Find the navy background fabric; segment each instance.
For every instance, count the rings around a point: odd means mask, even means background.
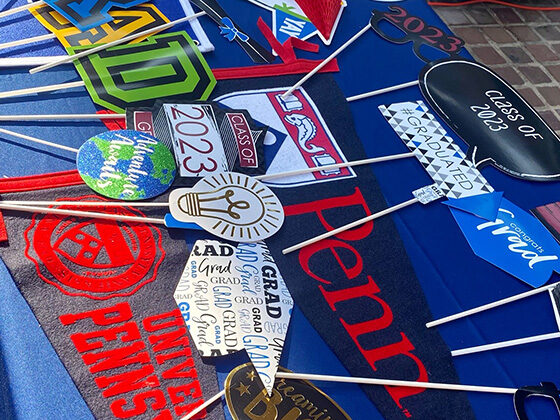
[[[528,286],[473,255],[447,208],[438,202],[427,206],[416,205],[392,216],[428,300],[432,314],[436,318],[528,290]],[[457,357],[454,361],[462,383],[513,387],[538,384],[541,380],[558,381],[560,370],[558,359],[560,339],[508,349]],[[371,31],[338,57],[341,70],[334,78],[347,96],[416,79],[424,63],[413,54],[410,44],[398,46],[384,41]],[[544,294],[440,327],[439,330],[451,349],[557,331],[549,298]],[[377,110],[379,104],[422,99],[418,88],[410,88],[351,104],[355,125],[368,157],[405,152],[406,148]],[[344,370],[296,307],[292,320],[283,364],[292,370],[318,373],[345,374]],[[9,176],[47,172],[74,168],[72,154],[64,154],[65,159],[42,153],[40,146],[24,146],[18,141],[1,136],[3,164],[0,175]],[[418,162],[412,159],[371,166],[389,206],[407,200],[412,190],[431,182]],[[85,91],[79,88],[70,91],[0,101],[0,113],[90,112],[95,109]],[[496,190],[504,191],[507,198],[526,210],[559,199],[560,183],[536,183],[513,179],[492,168],[484,168],[482,172]],[[38,371],[26,370],[10,378],[12,382],[10,399],[20,418],[45,418],[46,408],[21,407],[22,401],[39,397],[39,390],[45,394],[45,399],[60,400],[60,389],[45,389],[45,378],[58,373],[51,371],[43,377]],[[26,123],[1,126],[50,140],[78,146],[90,136],[104,130],[99,123]],[[29,77],[25,70],[0,69],[0,91],[77,80],[78,75],[71,66],[65,66]],[[388,7],[386,3],[363,0],[353,0],[345,11],[332,45],[328,48],[321,46],[320,56],[326,56],[366,24],[372,7],[380,9]],[[381,418],[357,386],[319,383],[354,419],[375,419]],[[206,56],[211,67],[251,66],[251,61],[240,49],[219,37],[217,28],[207,17],[201,22],[217,50]],[[506,395],[468,393],[478,419],[514,419],[512,398]],[[255,38],[264,43],[254,24],[259,14],[270,24],[270,14],[243,0],[222,0],[223,4]],[[38,359],[41,345],[29,338],[26,347],[6,340],[6,325],[2,322],[2,345],[15,348],[10,358],[3,352],[5,371],[23,359]],[[17,22],[15,27],[0,26],[0,36],[3,41],[39,34],[27,29],[32,19],[22,14],[9,19]],[[430,24],[442,27],[442,23],[423,1],[406,0],[399,3],[413,14],[421,16]],[[19,314],[28,310],[25,305],[6,298],[6,285],[12,281],[3,275],[0,285],[2,306],[8,305]],[[534,419],[551,418],[550,405],[529,399],[528,406]],[[27,337],[38,337],[41,331],[27,322]],[[30,371],[36,376],[33,384],[23,385]],[[172,2],[167,0],[162,10],[168,12]],[[448,130],[465,151],[467,146]],[[63,391],[70,397],[72,390],[66,386]],[[559,281],[557,274],[550,281]],[[303,52],[300,56],[314,57]],[[10,6],[24,3],[20,0]]]

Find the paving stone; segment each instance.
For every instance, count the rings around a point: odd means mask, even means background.
[[[532,62],[532,58],[526,53],[522,47],[514,46],[516,47],[501,47],[501,51],[514,63],[528,63]]]
[[[541,107],[545,105],[542,100],[538,97],[536,93],[533,89],[533,88],[528,87],[530,88],[521,88],[517,89],[517,90],[522,97],[531,105],[536,108],[537,108]]]
[[[545,44],[534,44],[532,45],[525,45],[527,50],[538,62],[543,63],[541,62],[558,61],[558,54],[550,48]]]
[[[549,105],[556,106],[560,106],[560,87],[556,86],[546,86],[544,87],[539,87],[538,90],[543,97]]]
[[[501,22],[505,24],[520,23],[524,22],[523,21],[520,16],[516,13],[515,9],[511,8],[497,8],[492,10],[494,11],[494,12]]]
[[[533,84],[537,84],[550,83],[551,81],[548,75],[538,66],[520,66],[518,68],[521,73],[524,74],[528,81]],[[560,89],[559,92],[560,95]]]
[[[552,111],[550,110],[546,110],[544,111],[540,111],[539,114],[550,126],[553,130],[560,130],[560,120],[556,114]]]
[[[468,50],[475,56],[483,63],[489,65],[501,64],[506,63],[505,58],[500,55],[493,47],[487,46],[481,47],[473,47]]]
[[[515,40],[511,34],[503,27],[482,27],[483,33],[491,40],[497,43],[503,44],[515,42]]]
[[[443,20],[449,25],[462,25],[471,23],[467,16],[463,12],[460,8],[455,8],[443,7],[438,9],[438,13]]]
[[[534,32],[532,28],[525,26],[510,26],[506,29],[511,32],[517,40],[523,42],[527,42],[540,41],[541,39],[536,32]]]
[[[555,26],[550,25],[548,26],[537,27],[536,26],[535,31],[540,34],[543,39],[549,41],[560,41],[560,30]]]
[[[560,10],[551,10],[553,11],[549,11],[543,12],[543,14],[547,19],[549,21],[553,23],[557,23],[560,22]]]
[[[516,8],[516,13],[520,16],[523,22],[532,23],[544,23],[548,21],[543,12],[531,10],[517,9]]]
[[[509,83],[513,85],[521,85],[525,82],[515,69],[514,67],[508,66],[509,67],[493,68],[493,70]]]
[[[470,7],[466,9],[468,15],[472,17],[474,21],[478,24],[496,24],[497,22],[495,18],[489,13],[487,9],[479,7]]]
[[[560,64],[556,64],[558,65],[549,65],[548,64],[547,69],[552,75],[556,80],[556,81],[560,82]]]
[[[458,27],[453,29],[453,33],[457,36],[464,40],[468,44],[483,44],[487,43],[486,39],[478,28],[472,27]]]

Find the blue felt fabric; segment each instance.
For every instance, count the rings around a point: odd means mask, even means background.
[[[446,206],[439,202],[426,206],[417,205],[392,215],[428,300],[434,317],[439,317],[528,290],[528,286],[478,258],[473,254]],[[0,398],[3,418],[51,418],[47,412],[59,418],[87,418],[83,404],[69,380],[57,366],[55,356],[8,276],[0,271],[1,309],[0,332],[3,364],[0,369],[3,394]],[[560,365],[557,361],[560,350],[560,340],[546,342],[456,358],[455,362],[462,383],[513,387],[560,379]],[[339,57],[341,72],[335,76],[344,93],[350,96],[370,90],[414,80],[424,64],[412,52],[410,45],[392,45],[372,33],[367,33]],[[541,295],[441,327],[440,331],[451,349],[557,331],[548,296]],[[409,88],[382,96],[356,102],[351,105],[357,130],[369,156],[406,152],[406,148],[377,110],[379,104],[422,99],[418,88]],[[318,373],[345,374],[343,368],[296,308],[283,361],[290,369]],[[49,172],[73,168],[72,155],[64,153],[64,158],[46,154],[37,146],[25,146],[2,135],[2,162],[0,175],[9,176]],[[420,164],[412,159],[372,166],[389,206],[410,199],[411,191],[431,182]],[[514,179],[492,168],[481,170],[493,187],[525,210],[560,199],[559,183],[535,183]],[[95,109],[84,90],[79,88],[70,91],[0,102],[0,113],[90,112]],[[50,140],[58,140],[77,147],[87,138],[104,129],[99,123],[5,124],[1,126]],[[79,77],[70,65],[30,77],[24,70],[0,70],[0,90],[5,90],[75,80]],[[320,56],[326,56],[366,24],[372,7],[387,8],[386,3],[363,0],[353,0],[345,12],[333,43],[329,48],[321,47]],[[378,419],[379,415],[357,386],[319,384],[355,419]],[[202,23],[217,51],[206,56],[212,68],[252,65],[240,49],[219,37],[217,27],[207,18],[202,18]],[[511,396],[470,393],[469,398],[479,419],[514,419]],[[254,37],[264,44],[254,24],[260,14],[270,23],[270,14],[243,0],[221,0],[223,4]],[[42,29],[30,18],[23,15],[10,19],[16,25],[0,27],[1,41],[39,34],[34,28]],[[407,0],[399,3],[434,26],[443,26],[441,21],[422,0]],[[536,401],[529,401],[532,419],[554,418],[549,405]],[[173,0],[165,0],[162,10],[173,10]],[[31,53],[54,53],[50,48],[34,49]],[[226,372],[230,365],[218,365],[219,371]],[[20,0],[8,2],[8,7],[21,4]],[[464,150],[467,146],[454,136]],[[24,55],[29,50],[21,48],[19,52]],[[54,377],[58,386],[50,385]]]

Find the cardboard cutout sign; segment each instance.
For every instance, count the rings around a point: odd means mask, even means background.
[[[170,227],[174,220],[183,223],[195,223],[212,234],[225,239],[238,242],[257,242],[271,236],[279,230],[284,221],[284,211],[281,203],[274,193],[262,183],[244,174],[228,172],[205,177],[192,188],[179,188],[172,191],[169,197],[170,214],[166,216],[166,224]]]
[[[428,25],[422,18],[415,16],[411,16],[406,9],[398,6],[392,6],[388,8],[392,12],[373,10],[370,25],[375,32],[384,39],[390,42],[398,44],[413,43],[413,50],[418,57],[427,63],[433,61],[433,58],[429,58],[424,55],[422,51],[423,46],[429,49],[438,51],[448,57],[457,57],[464,44],[463,40],[457,37],[446,34],[440,29],[436,27]],[[395,36],[395,31],[385,32],[380,22],[389,23],[397,29],[398,36]]]
[[[147,3],[124,10],[115,9],[109,12],[109,14],[113,20],[86,31],[82,31],[76,27],[58,12],[47,5],[41,5],[31,8],[30,11],[33,15],[43,26],[54,34],[64,47],[84,46],[96,44],[108,43],[117,40],[126,36],[133,35],[149,29],[157,27],[170,21],[152,4]],[[146,36],[136,39],[133,43],[141,42]]]
[[[168,148],[154,137],[132,130],[107,131],[91,138],[80,147],[77,159],[77,168],[84,182],[95,191],[104,196],[116,199],[129,200],[137,200],[155,197],[165,192],[171,185],[175,177],[176,170],[173,156]]]
[[[116,112],[123,113],[126,107],[135,107],[152,106],[158,98],[202,100],[206,99],[214,88],[216,81],[208,65],[190,37],[185,31],[152,36],[137,44],[116,46],[84,57],[74,64],[85,83],[86,87],[94,102]],[[70,47],[69,51],[74,54],[90,47]]]
[[[484,220],[476,216],[454,208],[449,208],[475,254],[534,287],[540,287],[548,281],[553,271],[560,273],[560,246],[543,225],[534,217],[504,198],[502,198],[497,218],[493,221]]]
[[[179,169],[180,177],[203,177],[211,174],[231,171],[252,175],[259,175],[265,172],[263,145],[267,131],[266,127],[256,125],[248,112],[244,110],[223,109],[218,107],[215,103],[204,103],[199,101],[192,103],[161,103],[156,105],[154,113],[156,116],[154,124],[156,137],[173,148]]]
[[[317,104],[304,88],[300,88],[284,100],[282,96],[290,86],[233,92],[220,96],[214,100],[225,107],[236,109],[246,109],[255,121],[268,127],[267,135],[264,142],[264,153],[268,174],[348,162],[347,158],[324,118]],[[310,174],[281,178],[274,178],[264,181],[267,185],[286,188],[357,177],[353,168],[340,168],[338,169],[315,172]]]
[[[471,162],[467,160],[465,155],[431,113],[422,101],[390,104],[389,106],[379,106],[380,111],[400,138],[415,155],[431,177],[447,197],[458,199],[492,192],[493,188]]]
[[[253,420],[257,419],[264,420],[289,419],[350,420],[350,418],[339,405],[326,394],[308,381],[289,379],[277,379],[274,383],[271,396],[269,396],[255,374],[255,369],[251,362],[234,368],[227,377],[225,383],[226,399],[229,410],[234,420]],[[290,371],[279,366],[279,371],[284,372]]]
[[[86,31],[92,28],[113,20],[112,16],[108,12],[114,6],[122,9],[126,9],[143,3],[147,0],[91,0],[87,1],[65,0],[44,0],[46,4],[50,6],[57,11],[81,31]]]
[[[469,159],[477,166],[491,164],[511,176],[532,181],[548,181],[560,179],[560,139],[531,106],[509,85],[495,73],[481,64],[465,60],[445,60],[427,65],[420,74],[420,87],[425,98],[441,117],[470,147],[468,153]]]
[[[236,247],[225,243],[213,240],[199,240],[195,244],[174,295],[194,342],[202,356],[209,357],[224,356],[245,349],[268,392],[272,391],[274,379],[282,352],[293,305],[293,300],[272,257],[264,243],[240,244]]]

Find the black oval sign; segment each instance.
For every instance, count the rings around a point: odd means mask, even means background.
[[[490,164],[510,175],[523,179],[535,181],[551,181],[560,179],[560,139],[529,104],[509,85],[491,70],[481,64],[466,60],[441,60],[425,66],[420,75],[420,86],[425,99],[445,121],[469,146],[468,158],[476,165]]]
[[[247,363],[232,370],[225,381],[226,399],[229,410],[234,420],[274,420],[286,418],[293,420],[301,420],[313,418],[329,418],[333,420],[352,420],[349,416],[328,396],[308,381],[288,379],[276,379],[271,397],[264,388],[252,363]],[[279,366],[279,372],[291,372]]]

